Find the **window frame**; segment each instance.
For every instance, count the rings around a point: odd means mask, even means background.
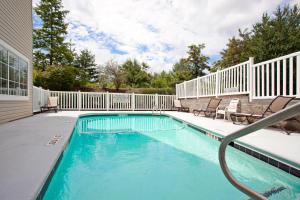
[[[8,94],[0,94],[0,101],[7,101],[11,100],[16,101],[28,101],[29,99],[29,78],[30,60],[25,56],[11,46],[9,45],[1,39],[0,40],[0,45],[6,49],[8,50],[8,58],[10,53],[14,54],[18,57],[18,61],[17,62],[19,68],[19,58],[20,58],[26,62],[27,62],[27,94],[26,96],[14,95],[10,95],[9,92],[9,82],[10,84],[9,70],[10,66],[9,65],[9,58],[8,61],[7,68],[8,78],[7,82],[8,86]],[[20,73],[19,76],[19,84],[21,84],[20,81]]]

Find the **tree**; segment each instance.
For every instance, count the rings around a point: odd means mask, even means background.
[[[212,72],[236,65],[249,59],[249,45],[251,31],[250,33],[247,28],[243,31],[242,32],[239,28],[239,37],[231,37],[226,45],[227,47],[221,51],[221,59],[214,63],[213,67],[209,70]]]
[[[81,70],[72,66],[59,66],[51,65],[53,66],[48,68],[44,71],[36,70],[34,70],[35,82],[33,83],[37,86],[41,86],[46,89],[62,91],[69,91],[78,89],[83,85],[85,84],[86,76],[85,78],[85,73]]]
[[[106,75],[106,70],[105,66],[103,66],[99,65],[97,69],[97,82],[100,88],[107,88],[109,84],[109,78],[107,74]]]
[[[205,48],[205,46],[204,44],[200,44],[196,45],[193,44],[187,47],[189,48],[188,52],[188,55],[187,62],[192,73],[193,77],[201,76],[205,75],[205,70],[207,70],[209,68],[208,63],[209,57],[203,55],[201,51]]]
[[[121,68],[118,63],[112,60],[108,62],[107,62],[105,66],[105,73],[107,74],[108,78],[108,80],[112,82],[114,85],[116,90],[120,90],[119,89],[124,81],[124,73],[122,69],[121,71]]]
[[[33,34],[34,60],[36,67],[40,69],[45,70],[47,65],[55,65],[72,64],[74,57],[73,52],[70,48],[70,44],[65,41],[65,37],[67,33],[67,28],[68,24],[64,22],[66,14],[69,12],[65,10],[64,11],[61,0],[41,0],[39,4],[33,9],[43,22],[43,24],[41,28],[34,29]]]
[[[300,49],[300,8],[297,4],[292,7],[288,5],[281,7],[279,6],[275,12],[271,16],[266,13],[263,14],[261,21],[254,24],[251,31],[246,30],[242,33],[239,29],[239,38],[230,38],[226,48],[221,51],[221,59],[215,63],[211,71],[216,71],[217,69],[221,69],[232,66],[247,60],[251,57],[255,57],[255,62],[260,62],[295,52]]]
[[[150,75],[147,73],[148,65],[145,63],[140,64],[136,59],[132,60],[129,59],[123,63],[121,67],[124,72],[125,83],[131,87],[148,87],[150,83]]]
[[[153,77],[151,82],[151,86],[155,88],[167,88],[171,87],[172,83],[174,82],[173,79],[172,75],[171,74],[164,71],[160,72],[162,73],[155,73]]]
[[[276,11],[274,12],[273,17],[269,16],[266,12],[262,17],[261,22],[256,23],[253,27],[253,36],[250,42],[250,50],[249,54],[255,57],[256,62],[260,62],[266,60],[281,56],[298,51],[300,48],[300,8],[297,4],[292,7],[288,5],[283,7],[278,7]]]
[[[85,50],[81,50],[79,55],[76,56],[75,62],[75,66],[82,69],[86,73],[89,80],[91,81],[95,81],[97,78],[97,73],[96,69],[95,56],[92,52],[87,49],[83,49]]]
[[[189,80],[193,78],[193,73],[189,67],[188,62],[186,59],[183,58],[178,61],[180,62],[175,63],[173,67],[172,72],[171,72],[174,78],[174,83],[172,83],[172,86],[175,86],[175,84],[180,83],[184,81]]]

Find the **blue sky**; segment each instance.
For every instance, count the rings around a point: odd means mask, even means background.
[[[205,43],[206,47],[203,53],[210,57],[210,63],[212,63],[220,58],[219,52],[224,48],[229,38],[237,34],[238,28],[245,28],[249,27],[260,19],[262,14],[266,11],[270,13],[279,5],[300,3],[300,0],[216,0],[212,1],[196,0],[125,0],[85,0],[62,0],[65,8],[70,11],[66,19],[69,24],[68,31],[68,39],[72,41],[77,51],[81,49],[87,48],[93,52],[96,56],[96,62],[101,65],[112,59],[118,62],[122,62],[129,58],[135,58],[150,65],[150,71],[157,72],[164,70],[170,70],[173,64],[182,57],[186,56],[187,46],[191,44]],[[42,23],[37,16],[33,13],[33,21],[34,27],[39,27]],[[32,4],[36,5],[39,0],[34,0]]]

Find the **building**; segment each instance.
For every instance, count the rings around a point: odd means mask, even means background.
[[[0,123],[10,121],[32,115],[32,58],[32,0],[1,0],[0,3],[0,75]]]

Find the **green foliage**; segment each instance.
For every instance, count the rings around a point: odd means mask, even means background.
[[[152,79],[151,82],[151,86],[154,88],[165,88],[172,87],[172,83],[174,82],[173,80],[174,78],[171,73],[168,73],[164,71],[160,72],[162,73],[156,73],[154,74]]]
[[[236,64],[243,62],[249,59],[249,57],[254,57],[256,63],[299,51],[300,47],[300,8],[298,4],[291,7],[287,5],[283,7],[278,7],[276,11],[270,17],[267,13],[263,14],[261,21],[253,25],[253,30],[241,32],[239,29],[239,38],[230,38],[226,48],[221,53],[221,59],[215,63],[211,70],[214,71],[235,65]]]
[[[86,77],[85,73],[81,70],[77,68],[70,66],[53,66],[48,68],[44,71],[39,70],[35,70],[34,73],[35,78],[34,79],[34,85],[37,86],[41,86],[46,89],[64,91],[68,91],[75,90],[79,88],[86,83]]]
[[[67,28],[68,24],[64,22],[65,17],[68,11],[64,10],[62,4],[61,0],[41,0],[39,4],[34,8],[35,13],[40,17],[43,22],[42,27],[34,30],[33,33],[34,60],[34,64],[37,69],[41,70],[45,70],[47,65],[58,65],[71,64],[74,58],[74,54],[72,50],[70,50],[70,44],[65,41],[65,37],[67,33]]]
[[[187,60],[182,58],[182,59],[178,60],[180,61],[174,64],[171,74],[172,72],[174,82],[173,85],[180,83],[184,81],[189,80],[193,78],[193,74],[189,67]]]
[[[199,44],[197,45],[193,44],[187,47],[190,49],[188,51],[187,63],[192,73],[193,77],[201,76],[205,75],[205,70],[209,69],[208,63],[209,57],[203,55],[201,51],[205,48],[205,45],[203,44]]]
[[[131,60],[129,59],[123,63],[121,67],[121,71],[122,69],[124,73],[125,84],[131,87],[148,87],[150,84],[150,75],[146,70],[148,69],[148,65],[144,63],[140,64],[136,59]]]
[[[255,57],[256,62],[260,62],[266,60],[281,56],[298,51],[300,48],[300,8],[298,4],[292,7],[287,5],[282,8],[280,7],[277,8],[272,17],[267,14],[263,15],[261,22],[256,23],[253,27],[253,35],[250,42],[250,50],[249,54]]]
[[[220,54],[221,54],[221,59],[215,63],[213,67],[209,70],[213,72],[214,72],[219,69],[220,70],[240,63],[245,61],[249,59],[248,54],[249,50],[250,32],[246,29],[242,32],[239,28],[239,36],[238,38],[234,37],[230,38],[228,43],[226,44],[227,48],[222,50]]]
[[[83,49],[85,50],[81,50],[79,55],[76,55],[76,58],[74,63],[75,67],[77,67],[81,69],[86,72],[87,75],[89,80],[91,81],[95,81],[93,80],[97,79],[97,75],[96,66],[97,66],[95,62],[95,56],[92,52],[87,49]]]
[[[164,94],[168,95],[168,94],[170,95],[175,94],[175,88],[172,88],[169,87],[165,88],[131,88],[128,90],[126,91],[132,93],[132,92],[136,93],[145,94]]]

